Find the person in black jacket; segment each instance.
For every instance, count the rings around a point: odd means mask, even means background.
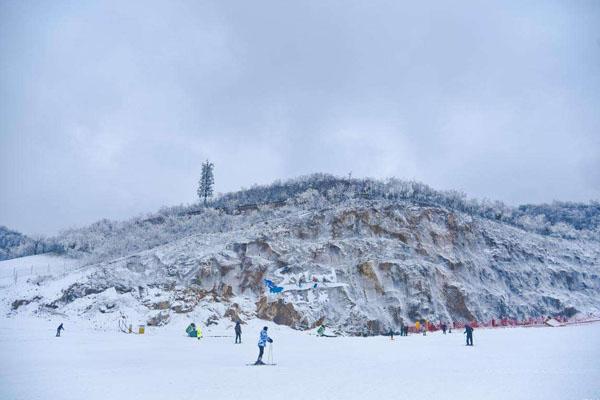
[[[242,334],[241,325],[241,321],[238,320],[236,323],[234,330],[235,330],[235,342],[236,344],[240,343],[241,345],[241,332]]]
[[[56,336],[56,337],[60,337],[61,331],[64,330],[63,323],[61,323],[57,329]]]
[[[466,345],[469,346],[473,346],[473,328],[468,324],[466,324],[464,333],[466,333]]]

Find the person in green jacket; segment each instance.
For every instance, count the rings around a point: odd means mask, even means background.
[[[325,327],[322,325],[318,328],[317,333],[319,336],[323,336],[325,332]]]
[[[186,329],[186,333],[187,333],[189,337],[197,337],[197,330],[195,324],[192,322]]]

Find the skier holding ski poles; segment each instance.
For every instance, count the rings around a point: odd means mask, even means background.
[[[259,353],[257,361],[256,360],[255,365],[264,365],[266,364],[262,361],[262,357],[264,353],[264,349],[266,345],[267,341],[269,343],[273,343],[273,341],[268,335],[268,327],[265,326],[261,331],[260,334],[258,345],[259,349]]]

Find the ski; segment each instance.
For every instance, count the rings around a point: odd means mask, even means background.
[[[266,363],[260,364],[252,363],[248,363],[250,364],[246,364],[246,366],[275,366],[278,364],[274,363]]]

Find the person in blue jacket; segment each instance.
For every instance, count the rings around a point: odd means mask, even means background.
[[[473,346],[473,328],[468,324],[466,324],[465,327],[466,341],[466,345],[469,346]]]
[[[259,351],[259,353],[258,358],[254,365],[264,365],[264,361],[263,363],[262,358],[264,351],[264,346],[265,348],[267,342],[269,343],[273,343],[273,341],[268,335],[268,327],[265,326],[261,331],[258,343]]]
[[[236,323],[234,330],[235,332],[235,343],[238,344],[238,343],[241,344],[241,332],[242,334],[241,326],[241,322],[239,319]]]
[[[63,324],[62,322],[57,329],[56,336],[56,337],[60,337],[61,333],[61,331],[65,330],[64,329]]]

